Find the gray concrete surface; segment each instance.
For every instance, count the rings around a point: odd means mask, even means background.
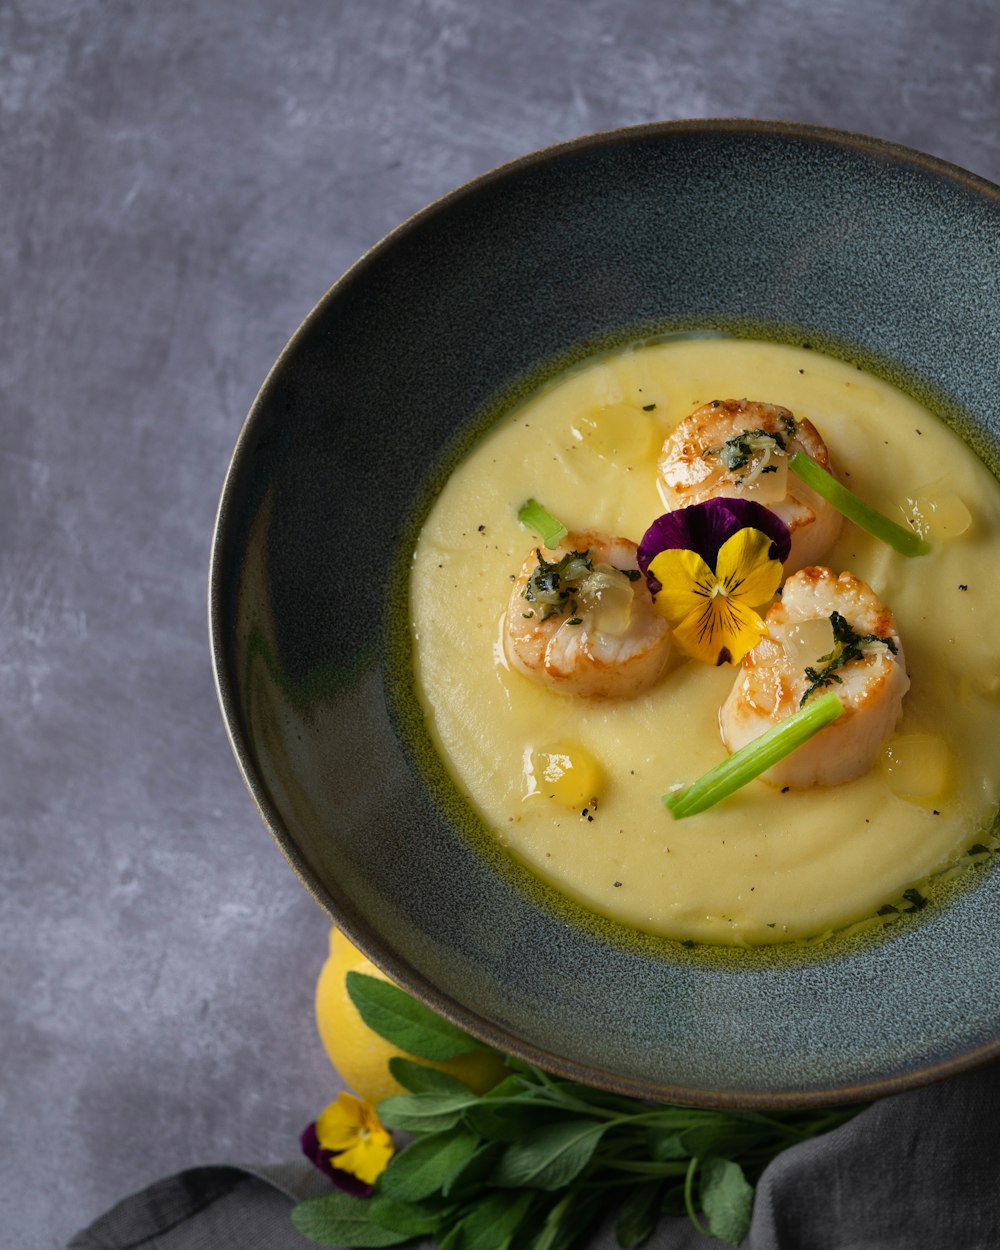
[[[531,149],[594,130],[655,119],[701,116],[779,117],[855,129],[916,146],[1000,181],[1000,34],[993,0],[676,0],[118,0],[0,0],[0,901],[0,1055],[0,1245],[53,1248],[127,1192],[183,1166],[220,1161],[266,1162],[295,1157],[298,1131],[337,1087],[311,1025],[311,988],[324,954],[326,923],[273,848],[239,780],[214,700],[205,627],[206,568],[214,510],[229,454],[257,386],[298,321],[345,267],[403,217],[469,177]]]

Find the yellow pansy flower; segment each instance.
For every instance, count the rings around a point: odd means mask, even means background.
[[[650,527],[639,546],[639,565],[644,570],[658,612],[670,622],[676,644],[686,653],[709,664],[736,663],[766,634],[766,626],[756,609],[768,603],[780,586],[783,574],[782,561],[789,551],[790,537],[787,527],[777,516],[759,504],[729,499],[715,499],[664,515]]]
[[[382,1125],[373,1107],[368,1103],[342,1091],[335,1101],[327,1106],[316,1121],[316,1135],[321,1149],[331,1152],[330,1165],[356,1177],[365,1184],[372,1184],[388,1165],[394,1153],[394,1146],[390,1134]]]

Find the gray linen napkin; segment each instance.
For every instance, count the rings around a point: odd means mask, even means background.
[[[768,1167],[758,1187],[752,1226],[743,1250],[1000,1250],[1000,1064],[994,1063],[929,1087],[886,1098],[834,1132],[785,1151]],[[327,1181],[308,1164],[290,1164],[266,1170],[223,1166],[190,1169],[126,1199],[72,1239],[68,1250],[303,1250],[312,1245],[293,1230],[288,1217],[293,1201],[328,1191]],[[716,1250],[720,1244],[699,1235],[685,1219],[664,1220],[648,1245],[651,1250]],[[587,1250],[611,1250],[615,1245],[611,1224],[595,1230]]]

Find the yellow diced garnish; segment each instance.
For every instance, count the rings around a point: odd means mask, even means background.
[[[527,797],[538,797],[556,802],[569,809],[583,809],[598,797],[601,783],[601,768],[595,757],[579,743],[571,740],[563,740],[547,746],[529,749],[525,754],[525,773],[527,785]]]
[[[914,527],[919,534],[930,542],[938,542],[959,537],[970,528],[972,521],[971,513],[962,499],[955,491],[940,484],[932,484],[907,501],[912,514]]]
[[[634,595],[632,582],[619,571],[607,565],[599,565],[580,583],[579,598],[580,609],[587,614],[589,628],[596,632],[616,637],[625,634],[630,627]]]
[[[948,789],[951,773],[951,760],[950,751],[944,739],[934,734],[916,733],[900,735],[890,739],[882,749],[881,763],[893,793],[902,798],[918,803],[928,805],[942,798]]]
[[[818,668],[822,666],[820,662],[832,655],[836,645],[831,620],[827,617],[808,620],[785,626],[775,631],[791,663],[798,669],[803,671],[808,667]]]

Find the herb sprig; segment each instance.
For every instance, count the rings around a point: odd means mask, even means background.
[[[593,566],[588,550],[567,552],[556,562],[545,561],[540,549],[536,548],[537,565],[526,582],[522,594],[538,613],[541,621],[560,614],[568,608],[575,618],[580,583],[592,570]]]
[[[861,660],[875,653],[886,650],[895,655],[899,649],[891,636],[882,637],[871,633],[859,635],[842,615],[834,609],[829,618],[831,623],[835,645],[831,652],[819,658],[819,662],[825,665],[821,670],[811,666],[805,667],[804,672],[810,683],[800,699],[800,708],[814,692],[830,684],[842,684],[842,679],[837,670],[856,660]]]
[[[638,581],[642,575],[638,569],[621,569],[601,564],[595,567],[589,550],[568,552],[555,562],[545,561],[540,549],[535,549],[537,563],[522,591],[522,596],[533,608],[521,615],[530,618],[537,612],[539,621],[543,622],[568,610],[573,617],[565,623],[572,625],[581,625],[584,619],[576,615],[579,609],[581,592],[586,598],[586,588],[592,584],[594,579],[610,573],[619,573],[630,582]]]
[[[291,1216],[297,1230],[318,1244],[340,1248],[393,1246],[428,1235],[441,1250],[570,1250],[610,1212],[616,1212],[615,1233],[619,1247],[640,1247],[652,1234],[661,1216],[687,1214],[700,1230],[736,1247],[749,1229],[755,1184],[767,1163],[782,1150],[846,1122],[861,1108],[813,1112],[762,1113],[647,1104],[556,1077],[520,1060],[506,1057],[507,1077],[479,1097],[454,1078],[434,1068],[400,1057],[389,1061],[392,1074],[408,1093],[383,1099],[377,1110],[385,1126],[411,1137],[377,1181],[371,1198],[335,1192],[297,1204]],[[419,1058],[442,1059],[488,1047],[447,1023],[399,989],[379,979],[352,972],[347,975],[347,990],[369,1028]]]
[[[781,434],[758,429],[745,430],[718,447],[706,449],[702,454],[702,459],[718,458],[728,471],[735,472],[748,466],[758,453],[786,452],[786,444]]]
[[[797,422],[789,412],[781,411],[779,415],[785,434],[760,428],[745,429],[719,446],[706,449],[702,454],[703,460],[717,458],[730,474],[737,474],[742,470],[750,469],[742,477],[743,484],[748,485],[760,475],[777,471],[777,465],[771,463],[772,456],[785,456],[789,453],[786,438],[793,439],[797,432]]]

